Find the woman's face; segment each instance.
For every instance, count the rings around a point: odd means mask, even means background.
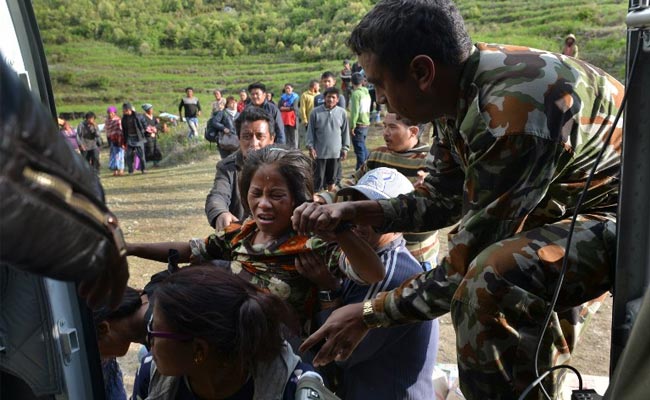
[[[295,207],[294,198],[285,179],[275,165],[262,165],[255,173],[251,181],[247,196],[248,204],[253,218],[259,230],[269,236],[276,238],[280,237],[291,229],[291,217]]]
[[[194,355],[195,347],[193,341],[182,341],[174,339],[156,337],[152,337],[150,345],[152,354],[157,367],[161,374],[168,376],[177,376],[188,375],[195,365],[194,360]],[[151,327],[153,331],[176,333],[176,329],[168,324],[163,314],[156,304],[153,313],[153,319]]]

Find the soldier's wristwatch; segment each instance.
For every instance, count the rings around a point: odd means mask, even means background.
[[[368,328],[376,328],[382,325],[380,321],[377,317],[374,311],[372,300],[366,300],[363,304],[363,321]]]

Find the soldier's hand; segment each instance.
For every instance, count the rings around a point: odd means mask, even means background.
[[[365,324],[363,320],[363,303],[356,303],[347,305],[336,310],[332,313],[323,326],[308,338],[305,341],[300,347],[300,351],[304,352],[323,340],[325,340],[324,344],[313,360],[313,366],[320,366],[325,365],[333,361],[342,361],[348,358],[361,341],[366,335],[369,329]]]
[[[354,202],[344,202],[324,205],[313,203],[304,203],[295,209],[292,218],[292,224],[295,231],[302,235],[321,234],[326,234],[333,231],[340,222],[352,220],[354,218],[356,210],[354,207]]]

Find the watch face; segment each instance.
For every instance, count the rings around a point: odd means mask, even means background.
[[[375,328],[381,325],[377,317],[374,312],[372,300],[367,300],[363,305],[363,320],[367,327],[371,328]]]

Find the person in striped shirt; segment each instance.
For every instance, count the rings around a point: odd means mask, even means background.
[[[374,329],[365,337],[347,360],[339,363],[341,381],[337,383],[336,393],[346,400],[432,399],[436,397],[431,377],[437,356],[439,327],[437,319],[419,324],[413,324],[392,328]],[[362,302],[372,299],[380,292],[396,288],[405,280],[421,271],[420,263],[408,251],[402,234],[397,232],[377,233],[372,227],[364,225],[351,225],[351,230],[375,250],[385,268],[385,278],[371,285],[349,273],[342,283],[340,295],[342,305]],[[368,171],[355,185],[341,189],[339,194],[350,197],[353,201],[388,199],[413,191],[413,186],[409,179],[395,169],[382,167]],[[341,270],[348,270],[346,256],[339,260]]]
[[[417,189],[427,174],[426,169],[426,159],[429,153],[429,145],[421,142],[420,138],[423,132],[422,128],[396,113],[388,113],[384,120],[383,138],[386,144],[371,151],[367,159],[351,177],[342,180],[339,189],[353,186],[370,170],[381,167],[393,168],[408,178]],[[420,263],[425,271],[437,265],[437,258],[440,246],[437,231],[417,233],[404,233],[407,248]],[[333,203],[336,199],[336,191],[329,192],[325,191],[316,194],[315,201],[321,203]]]

